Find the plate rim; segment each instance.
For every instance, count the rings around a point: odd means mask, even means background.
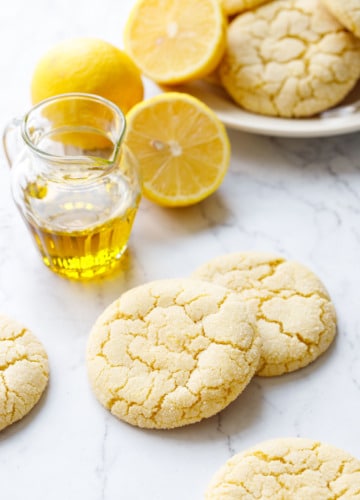
[[[200,99],[213,110],[226,127],[232,129],[265,136],[270,136],[296,138],[305,138],[328,137],[348,134],[360,131],[360,109],[350,114],[335,116],[312,118],[287,118],[263,115],[253,113],[242,108],[232,101],[230,97],[226,94],[224,89],[217,84],[201,80],[180,87],[179,91],[189,93]],[[234,118],[231,113],[235,113],[240,113],[240,118]],[[222,104],[224,110],[220,109],[216,103]],[[225,110],[230,107],[230,113]]]

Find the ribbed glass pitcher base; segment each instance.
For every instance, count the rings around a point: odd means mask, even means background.
[[[121,250],[114,255],[112,252],[104,251],[99,252],[97,255],[93,256],[66,258],[53,258],[43,257],[43,263],[54,272],[66,278],[77,280],[87,280],[110,273],[118,267],[121,257],[127,248],[126,244]]]
[[[27,220],[27,224],[34,237],[44,263],[54,272],[70,279],[87,280],[109,272],[117,266],[122,255],[126,250],[137,207],[129,209],[122,217],[114,218],[95,228],[67,233],[33,226]]]

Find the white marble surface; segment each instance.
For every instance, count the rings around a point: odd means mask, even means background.
[[[260,137],[230,131],[233,152],[230,170],[218,193],[195,207],[179,210],[162,209],[143,200],[133,231],[129,253],[123,271],[106,280],[85,284],[70,282],[56,276],[43,266],[9,194],[9,171],[1,153],[0,162],[0,309],[23,322],[39,336],[48,351],[51,369],[51,380],[46,394],[31,414],[18,423],[0,433],[0,498],[5,500],[79,500],[170,500],[196,500],[201,498],[207,483],[217,468],[233,454],[266,439],[279,436],[300,436],[323,440],[345,449],[360,458],[360,290],[360,134],[320,140],[291,140]],[[84,362],[85,345],[90,327],[103,308],[129,287],[152,279],[185,276],[206,259],[226,252],[249,249],[272,250],[310,266],[324,281],[335,303],[339,319],[338,337],[332,348],[311,366],[287,376],[267,379],[256,378],[233,404],[219,415],[195,425],[172,431],[143,431],[118,421],[99,405],[89,389]],[[81,0],[3,0],[0,11],[0,127],[12,116],[25,112],[29,105],[29,84],[34,65],[44,51],[59,40],[80,35],[98,36],[121,46],[121,32],[132,1],[85,2]]]

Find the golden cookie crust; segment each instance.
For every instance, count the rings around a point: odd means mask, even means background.
[[[326,6],[338,21],[356,36],[360,37],[360,0],[322,0]]]
[[[240,252],[217,257],[206,263],[194,272],[191,277],[210,281],[226,287],[238,293],[243,301],[257,301],[257,325],[262,341],[262,352],[257,374],[261,376],[274,376],[293,371],[306,366],[320,356],[330,345],[336,335],[336,316],[334,307],[324,286],[318,278],[304,266],[296,262],[288,261],[281,257],[270,253],[260,252]]]
[[[222,5],[224,11],[227,16],[232,16],[254,8],[270,0],[221,0]]]
[[[261,340],[254,326],[256,310],[252,303],[242,303],[238,296],[224,287],[200,281],[187,279],[153,281],[128,291],[108,307],[96,322],[90,334],[87,351],[88,373],[92,387],[99,401],[118,418],[138,427],[164,429],[178,427],[197,422],[222,410],[240,394],[255,373],[259,361]]]
[[[267,500],[328,500],[332,499],[343,500],[353,500],[360,499],[360,461],[353,457],[345,451],[320,442],[302,438],[282,438],[264,442],[244,452],[234,456],[216,473],[209,486],[205,495],[206,500],[228,500],[233,499],[252,500],[256,499]]]
[[[49,372],[47,355],[43,346],[37,338],[28,330],[24,326],[0,313],[0,430],[23,418],[34,406],[40,398],[47,384]]]
[[[238,16],[231,22],[228,30],[227,49],[219,68],[220,77],[223,85],[233,99],[241,106],[250,111],[261,114],[286,117],[302,117],[314,115],[337,104],[349,93],[360,77],[360,41],[350,33],[316,0],[276,0],[254,10]]]

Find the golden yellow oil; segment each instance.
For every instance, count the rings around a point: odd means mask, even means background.
[[[116,267],[127,246],[134,219],[137,211],[140,195],[120,173],[116,172],[105,178],[84,186],[80,184],[78,188],[71,190],[61,188],[55,183],[44,184],[39,180],[30,181],[24,189],[26,205],[25,221],[36,242],[44,263],[53,271],[65,277],[75,279],[89,279],[107,272]]]
[[[136,161],[122,149],[115,162],[113,158],[117,145],[108,136],[108,130],[103,131],[94,126],[73,126],[71,120],[69,124],[51,129],[39,135],[36,144],[40,151],[45,152],[46,157],[22,154],[13,168],[16,172],[12,186],[15,200],[41,254],[44,263],[53,271],[65,277],[79,280],[92,278],[105,273],[116,267],[127,246],[130,234],[141,196],[141,190]],[[105,115],[100,115],[101,120],[105,121]],[[66,124],[70,118],[66,115]]]
[[[108,272],[118,265],[119,259],[126,249],[137,208],[130,208],[121,216],[110,220],[98,227],[70,232],[54,231],[50,229],[34,226],[27,220],[27,224],[36,241],[44,262],[51,270],[68,278],[77,279],[89,279]]]

